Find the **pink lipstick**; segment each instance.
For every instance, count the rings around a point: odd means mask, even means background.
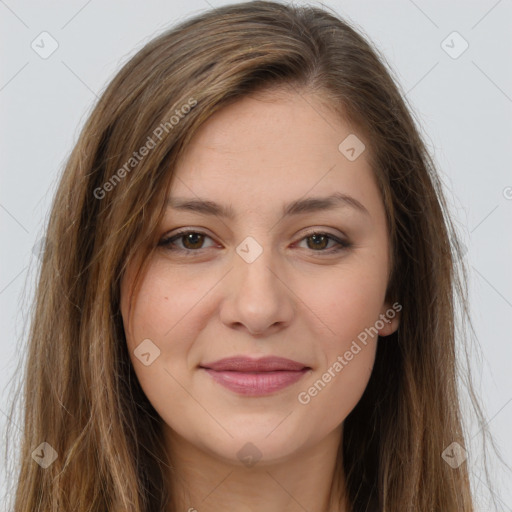
[[[310,368],[303,364],[292,360],[279,357],[266,357],[258,359],[254,359],[243,356],[237,356],[223,359],[210,363],[201,364],[200,368],[204,369],[216,382],[236,393],[248,396],[260,396],[270,394],[285,388],[298,381]]]

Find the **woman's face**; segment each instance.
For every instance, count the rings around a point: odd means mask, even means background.
[[[143,390],[166,425],[166,436],[190,444],[208,454],[239,464],[283,460],[341,433],[342,423],[362,396],[373,367],[378,332],[385,337],[398,326],[398,312],[385,299],[390,260],[384,207],[367,159],[361,135],[327,109],[313,95],[290,94],[268,97],[247,97],[217,112],[200,128],[177,167],[170,192],[167,213],[159,229],[161,244],[149,263],[139,294],[130,307],[129,294],[134,269],[130,268],[122,280],[121,306],[130,357]]]

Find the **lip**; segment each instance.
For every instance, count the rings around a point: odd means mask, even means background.
[[[236,393],[248,396],[260,396],[270,394],[285,388],[293,384],[303,377],[311,368],[299,362],[284,358],[272,356],[258,359],[249,358],[244,356],[237,356],[219,360],[214,362],[202,364],[198,367],[211,376],[213,380]]]
[[[216,371],[256,372],[291,371],[298,371],[308,368],[305,364],[292,360],[280,357],[273,356],[269,356],[257,359],[244,356],[235,356],[222,359],[214,362],[202,364],[199,366]]]

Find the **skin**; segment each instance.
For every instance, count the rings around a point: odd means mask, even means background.
[[[390,250],[384,208],[365,150],[355,161],[350,161],[337,149],[341,141],[357,130],[324,106],[314,94],[275,93],[246,97],[216,112],[199,130],[177,166],[169,196],[173,198],[206,199],[233,208],[235,219],[169,208],[159,229],[160,239],[169,239],[180,227],[203,232],[208,236],[176,239],[173,246],[160,246],[150,261],[137,298],[130,303],[130,291],[134,270],[129,268],[121,283],[121,306],[130,357],[143,390],[163,420],[165,443],[176,471],[168,474],[176,510],[216,511],[221,510],[280,512],[338,510],[329,506],[337,452],[343,433],[343,422],[362,396],[373,368],[377,337],[370,338],[357,354],[306,404],[298,402],[298,394],[306,391],[350,348],[353,341],[392,307],[385,299],[390,267]],[[261,356],[276,355],[298,361],[312,369],[299,382],[264,397],[246,397],[225,388],[197,366],[233,355]],[[283,217],[283,205],[298,199],[327,196],[335,192],[351,195],[366,208],[367,214],[347,206]],[[146,338],[161,350],[159,356],[147,367],[134,355],[134,350]],[[248,263],[235,250],[248,235],[255,239],[263,251],[257,259]],[[311,228],[352,244],[335,253],[335,239],[311,239]],[[384,337],[398,329],[399,313],[378,331]],[[252,466],[243,463],[237,454],[241,449],[259,460]],[[368,148],[370,143],[358,135]]]

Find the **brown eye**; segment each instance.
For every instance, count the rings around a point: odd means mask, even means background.
[[[188,251],[193,252],[210,247],[214,244],[208,246],[204,246],[206,238],[212,240],[209,236],[204,233],[189,230],[187,231],[183,231],[171,237],[167,237],[160,241],[159,245],[173,251],[181,251],[183,252]]]
[[[200,249],[204,242],[204,235],[197,233],[189,233],[184,235],[181,235],[181,239],[185,248],[188,249]]]
[[[308,234],[300,240],[299,244],[306,240],[306,248],[313,251],[321,253],[334,253],[350,247],[350,243],[347,241],[343,241],[330,233],[318,232],[315,232]]]
[[[308,240],[308,248],[315,250],[324,249],[326,248],[329,242],[330,238],[330,237],[327,236],[322,234],[315,234],[310,236],[309,235],[306,239]],[[309,241],[313,241],[310,245]]]

